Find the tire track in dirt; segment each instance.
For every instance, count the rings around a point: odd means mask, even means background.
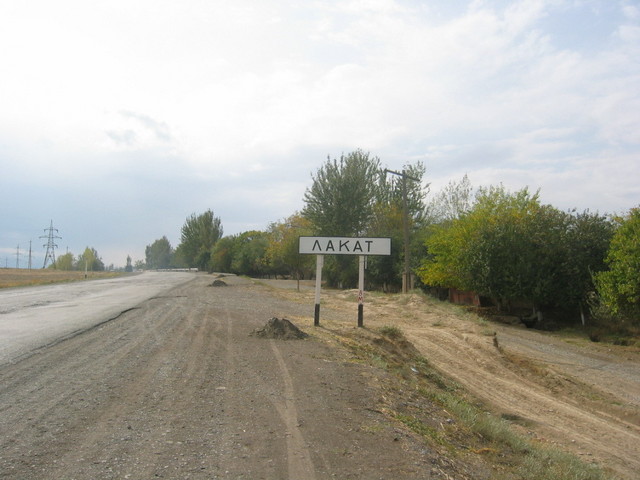
[[[260,420],[270,433],[270,441],[265,443],[260,449],[275,448],[278,454],[270,454],[274,458],[281,458],[285,461],[280,467],[276,461],[270,461],[276,470],[278,478],[301,479],[315,480],[315,474],[311,454],[300,429],[296,404],[296,398],[293,380],[275,340],[253,342],[248,338],[242,340],[251,342],[256,346],[267,346],[273,358],[267,358],[268,351],[262,349],[261,362],[265,364],[273,363],[277,364],[276,376],[262,377],[265,372],[254,365],[252,359],[246,356],[256,357],[250,350],[239,348],[238,332],[233,329],[235,313],[226,307],[223,314],[227,324],[225,347],[225,379],[223,391],[225,398],[225,410],[230,410],[235,416],[242,416],[243,406],[265,402],[271,406],[273,414]],[[255,407],[247,407],[250,414],[255,415],[256,411]],[[244,386],[237,385],[238,379],[242,379]],[[245,385],[254,385],[249,392]],[[239,334],[247,337],[247,331]],[[231,465],[234,459],[227,459]]]
[[[69,445],[67,453],[58,460],[60,476],[77,474],[79,478],[104,478],[112,475],[121,478],[150,478],[159,472],[156,463],[140,460],[149,457],[149,450],[154,450],[154,454],[159,460],[164,452],[160,447],[170,430],[162,415],[170,410],[170,403],[176,399],[162,394],[165,384],[175,381],[173,370],[180,370],[171,365],[171,358],[181,350],[182,336],[176,333],[180,329],[188,329],[192,321],[188,318],[176,320],[179,305],[168,306],[165,301],[157,302],[146,309],[135,333],[129,333],[132,341],[106,361],[114,371],[123,372],[109,382],[109,395],[101,401],[98,409],[82,423],[66,432]],[[121,365],[128,365],[129,370],[123,371]],[[149,410],[153,415],[147,416]],[[83,446],[77,449],[78,444]]]
[[[11,445],[21,445],[16,439],[27,433],[33,444],[56,445],[60,446],[56,438],[62,429],[77,429],[68,416],[60,413],[66,409],[82,412],[82,420],[94,418],[95,411],[109,401],[111,385],[114,381],[111,374],[124,359],[133,355],[141,348],[141,340],[131,341],[132,334],[127,332],[110,336],[108,325],[64,342],[56,348],[42,350],[38,355],[27,359],[17,364],[10,374],[2,379],[2,394],[10,392],[14,399],[3,407],[3,421],[11,422],[17,415],[22,416],[24,412],[28,412],[22,422],[15,422],[11,430],[12,438]],[[87,349],[95,351],[93,358],[89,361],[81,353]],[[44,372],[39,365],[50,365],[57,372],[52,375],[50,371]],[[98,338],[108,341],[98,349],[93,348]],[[25,377],[30,378],[31,382],[24,382]],[[64,450],[60,448],[57,455],[61,455]]]
[[[514,416],[513,426],[534,439],[553,448],[561,448],[579,455],[587,462],[593,461],[627,479],[635,479],[640,468],[638,449],[640,442],[640,406],[638,400],[640,368],[640,355],[611,347],[615,354],[604,354],[602,348],[588,344],[579,346],[567,345],[560,338],[552,341],[553,335],[529,330],[521,330],[487,322],[420,295],[383,295],[371,294],[365,306],[365,328],[379,329],[384,326],[398,327],[432,365],[455,380],[499,415]],[[354,328],[357,291],[325,290],[323,294],[323,323],[339,328]],[[274,288],[282,284],[281,296],[313,304],[313,291],[294,292],[295,287],[280,281],[268,281]],[[495,345],[493,331],[498,331]],[[518,341],[523,335],[528,341]]]
[[[311,458],[310,452],[300,429],[293,380],[275,341],[272,338],[269,342],[279,368],[284,384],[283,399],[284,397],[284,405],[277,405],[278,412],[285,425],[287,432],[287,458],[289,477],[291,479],[298,479],[315,480],[315,472]]]
[[[438,368],[464,386],[476,396],[495,407],[503,414],[514,414],[523,419],[534,422],[532,430],[537,432],[539,437],[549,440],[588,459],[592,455],[610,465],[616,465],[616,469],[630,479],[640,468],[640,458],[634,456],[640,441],[639,431],[612,419],[611,417],[601,418],[597,413],[586,411],[578,405],[573,405],[533,382],[519,376],[506,367],[500,365],[500,361],[485,353],[489,348],[484,349],[471,347],[465,341],[440,332],[427,334],[414,330],[408,330],[410,337],[414,339],[416,347]]]
[[[631,378],[624,373],[610,372],[619,384],[614,391],[606,390],[607,381],[583,373],[586,378],[592,378],[596,386],[577,383],[568,371],[555,364],[553,370],[545,368],[545,359],[543,355],[533,358],[542,365],[543,372],[560,372],[555,379],[561,386],[555,389],[545,384],[545,378],[514,365],[509,359],[510,352],[525,356],[530,352],[525,348],[521,349],[516,341],[502,342],[500,333],[495,340],[488,332],[493,326],[481,325],[467,317],[456,315],[431,303],[426,310],[423,301],[409,299],[398,311],[392,323],[401,328],[407,337],[432,364],[502,414],[514,414],[530,423],[524,431],[544,442],[559,445],[564,449],[576,453],[586,461],[597,461],[625,478],[635,479],[640,468],[638,449],[640,442],[640,424],[625,420],[607,403],[611,400],[591,400],[598,388],[613,395],[624,389],[620,386],[628,382],[631,393],[638,390],[637,376]],[[388,323],[389,307],[383,299],[376,305],[369,305],[369,325],[380,327]],[[552,348],[544,334],[527,331],[530,342],[544,344],[543,350]],[[631,411],[638,411],[638,404],[629,403],[629,397],[619,397]],[[558,356],[571,347],[557,344]],[[562,381],[571,385],[563,394]],[[495,326],[499,333],[509,329]],[[573,398],[573,392],[578,392],[581,397]],[[615,369],[615,362],[610,362],[610,368]],[[497,345],[506,349],[504,355]],[[517,332],[508,338],[514,339]]]
[[[147,478],[283,480],[305,478],[327,479],[338,478],[401,480],[450,478],[441,468],[452,466],[454,461],[443,462],[418,437],[377,410],[386,371],[354,362],[351,354],[324,341],[320,336],[298,341],[271,341],[248,336],[273,316],[306,319],[311,326],[312,307],[286,300],[272,291],[243,278],[230,278],[228,288],[210,289],[211,276],[199,275],[191,282],[172,289],[170,294],[145,301],[135,309],[104,325],[71,338],[14,364],[0,367],[0,478],[10,480],[101,480]],[[457,476],[487,480],[486,474]]]

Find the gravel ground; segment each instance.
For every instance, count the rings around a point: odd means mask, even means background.
[[[569,451],[600,464],[628,480],[638,478],[640,435],[640,354],[633,349],[571,341],[554,335],[482,322],[418,295],[365,295],[365,329],[356,328],[356,291],[323,291],[320,328],[313,328],[313,289],[307,282],[298,293],[295,282],[254,281],[232,276],[219,278],[226,285],[213,287],[214,276],[199,275],[141,302],[95,327],[88,326],[0,366],[0,479],[136,479],[159,478],[204,479],[496,479],[496,464],[488,464],[463,429],[457,432],[446,411],[428,402],[389,371],[365,363],[343,346],[353,341],[374,341],[381,326],[398,327],[422,356],[499,415],[520,420],[514,427],[537,442]],[[419,415],[438,432],[450,431],[459,439],[456,453],[427,443],[394,417],[394,412]],[[288,319],[311,336],[302,340],[267,339],[249,335],[275,317]],[[44,303],[30,309],[32,314],[44,315],[58,306]],[[93,305],[101,309],[99,294]]]
[[[380,392],[377,386],[385,372],[356,362],[342,350],[332,347],[312,334],[309,339],[286,341],[251,337],[250,333],[273,317],[308,318],[313,305],[283,300],[266,287],[235,277],[223,278],[227,286],[211,287],[211,276],[200,276],[143,303],[119,317],[0,369],[0,479],[124,479],[170,478],[193,479],[425,479],[450,478],[440,467],[444,461],[411,432],[392,422],[378,409]],[[456,478],[487,478],[464,475]]]

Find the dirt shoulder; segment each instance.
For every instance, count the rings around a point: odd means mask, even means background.
[[[401,424],[390,420],[382,410],[381,385],[388,372],[359,361],[345,349],[337,348],[322,332],[302,325],[312,336],[301,341],[257,338],[249,334],[275,316],[311,320],[312,305],[283,298],[268,288],[240,278],[224,278],[226,286],[211,287],[211,276],[197,276],[194,280],[147,301],[111,321],[52,346],[0,370],[0,479],[124,479],[128,478],[237,479],[412,479],[487,478],[487,469],[476,468],[473,461],[449,460]]]
[[[587,462],[598,463],[623,478],[636,478],[640,467],[638,448],[640,444],[640,354],[636,348],[596,344],[588,341],[487,322],[463,311],[416,294],[404,296],[369,294],[365,300],[365,327],[375,330],[385,326],[398,327],[425,358],[440,371],[461,385],[499,417],[515,420],[514,427],[537,442],[574,453]],[[351,309],[351,322],[355,324],[356,292],[327,291],[323,292],[325,308]],[[310,294],[303,291],[296,295],[307,296],[311,302]]]
[[[586,345],[567,345],[557,337],[497,328],[417,295],[366,295],[365,329],[356,329],[357,307],[355,292],[324,292],[320,328],[313,328],[313,291],[286,289],[235,277],[223,277],[224,285],[212,287],[212,276],[198,275],[191,281],[147,301],[111,321],[0,369],[0,479],[117,479],[127,478],[242,479],[504,479],[516,478],[489,458],[478,436],[465,431],[443,408],[419,395],[418,375],[412,365],[393,373],[384,359],[363,362],[361,352],[380,342],[379,328],[390,325],[400,328],[410,341],[403,349],[419,354],[478,398],[498,415],[519,420],[513,425],[538,442],[567,449],[632,479],[640,465],[636,454],[640,438],[637,397],[621,398],[619,392],[637,388],[637,356],[631,351],[600,352],[593,366],[603,372],[610,363],[609,376],[619,375],[630,387],[616,390],[595,380],[593,385],[580,378],[576,358],[592,353]],[[287,318],[311,336],[303,340],[264,339],[249,335],[273,317]],[[407,422],[405,412],[418,412],[425,420],[430,441]],[[438,444],[440,432],[453,432],[454,442]],[[542,357],[556,351],[555,364],[545,364],[533,352]]]

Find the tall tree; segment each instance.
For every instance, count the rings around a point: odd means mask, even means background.
[[[237,274],[253,276],[262,276],[268,273],[268,266],[266,258],[266,252],[269,240],[267,232],[255,231],[249,231],[241,234],[236,237],[231,266],[231,271]]]
[[[640,207],[631,209],[626,216],[617,219],[618,227],[614,233],[606,259],[610,270],[597,274],[596,279],[598,292],[602,302],[610,311],[613,315],[623,319],[627,318],[632,320],[636,323],[640,323]]]
[[[415,242],[424,223],[425,201],[428,185],[424,186],[422,180],[426,170],[421,161],[413,165],[405,165],[401,173],[385,169],[382,186],[382,192],[375,210],[375,218],[369,229],[369,236],[383,236],[392,238],[392,248],[390,257],[378,258],[373,258],[370,264],[370,272],[369,279],[382,284],[384,288],[393,288],[394,279],[398,279],[401,286],[404,272],[408,273],[407,280],[407,288],[411,288],[411,274],[419,265],[419,244]]]
[[[586,320],[584,307],[589,303],[596,288],[594,278],[601,272],[606,270],[607,266],[605,261],[614,232],[614,224],[609,216],[587,212],[577,213],[573,211],[569,216],[568,228],[566,237],[565,280],[561,282],[562,290],[566,293],[567,301],[570,305],[578,307],[584,326]]]
[[[226,236],[221,238],[215,245],[212,251],[211,262],[211,267],[212,271],[228,273],[232,272],[231,267],[237,244],[237,235],[232,236]]]
[[[125,272],[133,272],[133,269],[132,260],[130,256],[131,255],[127,255],[126,261]]]
[[[266,253],[267,260],[274,274],[278,274],[282,275],[287,274],[292,275],[299,279],[303,276],[304,272],[313,270],[313,257],[299,254],[299,242],[298,240],[300,236],[311,235],[310,221],[297,213],[280,222],[274,222],[269,227],[269,242]]]
[[[305,206],[303,210],[303,215],[310,220],[317,234],[331,236],[353,236],[358,235],[365,231],[373,214],[373,209],[379,196],[380,188],[380,160],[361,150],[357,150],[346,155],[342,154],[339,160],[329,158],[313,177],[312,186],[305,192],[304,197]]]
[[[103,262],[98,253],[94,248],[86,247],[84,252],[78,258],[76,263],[79,270],[100,271],[104,271],[105,267]]]
[[[69,252],[64,254],[57,257],[55,264],[50,265],[49,268],[54,268],[54,269],[67,271],[74,270],[74,258],[73,253]]]
[[[147,246],[145,250],[146,266],[152,269],[162,269],[171,267],[174,252],[169,241],[165,235],[162,238],[155,240],[152,244]]]
[[[425,198],[430,184],[423,185],[423,180],[426,170],[425,165],[419,161],[414,164],[405,164],[401,173],[404,175],[397,175],[386,169],[382,172],[383,175],[381,179],[382,183],[380,191],[379,202],[387,206],[394,206],[402,210],[405,197],[407,202],[407,211],[410,222],[413,226],[417,226],[422,222],[426,208],[425,203]]]
[[[530,300],[534,306],[553,303],[558,300],[559,282],[563,278],[566,253],[566,215],[550,206],[541,205],[537,193],[532,195],[525,189],[512,194],[502,187],[492,187],[479,190],[474,208],[467,214],[450,222],[435,227],[434,233],[426,242],[431,257],[426,260],[421,271],[421,277],[425,284],[474,290],[480,294],[494,298],[500,306],[508,307],[510,301],[517,299]]]
[[[446,221],[451,221],[471,210],[473,203],[473,188],[466,173],[460,181],[451,181],[442,189],[426,204],[425,215],[427,223],[440,223]]]
[[[401,246],[404,237],[403,210],[405,199],[407,204],[407,227],[412,233],[420,226],[424,207],[425,189],[422,182],[425,169],[421,162],[411,165],[405,165],[402,172],[409,177],[400,177],[382,168],[379,158],[357,149],[347,155],[342,155],[339,160],[329,158],[313,177],[313,184],[304,194],[305,206],[301,214],[310,221],[315,234],[327,236],[351,236],[372,235],[398,238]],[[328,284],[340,286],[354,285],[357,279],[357,261],[347,256],[332,256],[327,259],[324,270]],[[397,277],[398,272],[389,273],[388,268],[402,269],[402,264],[397,261],[404,258],[403,248],[393,248],[392,259],[372,260],[371,264],[377,272],[373,281],[387,285]],[[393,230],[385,229],[393,226]]]
[[[181,230],[181,242],[178,248],[182,257],[189,267],[197,267],[201,270],[207,270],[211,268],[210,262],[213,249],[217,241],[222,237],[223,231],[220,218],[214,216],[214,212],[210,209],[199,215],[193,214],[187,218]]]

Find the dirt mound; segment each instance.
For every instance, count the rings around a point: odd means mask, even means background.
[[[217,279],[211,283],[210,286],[215,287],[220,287],[227,286],[228,284],[222,280],[218,279]]]
[[[249,335],[261,338],[274,339],[282,339],[286,340],[295,339],[300,339],[308,337],[308,335],[302,331],[287,319],[279,319],[273,316],[264,327],[255,330]]]

